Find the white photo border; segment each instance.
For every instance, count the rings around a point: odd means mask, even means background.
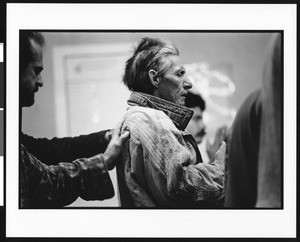
[[[296,4],[27,4],[15,4],[7,4],[7,105],[6,122],[7,126],[6,175],[6,237],[178,237],[215,237],[296,237],[296,231],[296,89]],[[18,210],[18,177],[19,117],[18,94],[18,35],[20,29],[56,30],[160,30],[284,30],[284,189],[284,209],[274,210],[265,209],[245,210],[175,210],[83,209],[36,210]]]

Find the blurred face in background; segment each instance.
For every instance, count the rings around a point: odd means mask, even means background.
[[[195,139],[198,144],[202,142],[204,137],[206,133],[206,126],[203,121],[203,113],[199,106],[190,108],[194,110],[194,112],[193,116],[188,125],[187,128],[186,128],[189,133],[193,135]]]
[[[32,53],[33,53],[33,59],[27,66],[23,73],[21,73],[20,88],[20,103],[22,107],[28,107],[33,105],[34,103],[34,95],[43,84],[41,74],[42,69],[43,71],[43,62],[42,60],[43,56],[42,51],[42,47],[33,40],[30,40]]]

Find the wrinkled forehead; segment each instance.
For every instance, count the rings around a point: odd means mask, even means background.
[[[165,56],[165,57],[164,61],[166,65],[165,66],[165,71],[169,71],[173,70],[184,69],[184,66],[181,59],[179,55],[171,54],[172,55]]]

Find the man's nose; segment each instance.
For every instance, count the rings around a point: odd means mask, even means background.
[[[186,76],[184,82],[184,88],[186,89],[190,89],[194,86],[193,85],[189,78]]]

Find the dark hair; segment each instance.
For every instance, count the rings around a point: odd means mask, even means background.
[[[198,107],[202,110],[200,111],[204,111],[206,107],[206,103],[205,102],[201,96],[201,95],[190,93],[192,92],[188,92],[188,93],[185,103],[186,107],[191,108],[196,107]]]
[[[161,39],[145,37],[140,41],[138,45],[134,48],[132,57],[127,60],[125,67],[125,71],[123,77],[123,81],[126,86],[132,91],[136,91],[143,92],[148,94],[152,94],[154,90],[153,86],[147,73],[152,69],[156,71],[157,73],[156,77],[163,75],[166,70],[170,67],[171,63],[166,57],[170,55],[179,55],[179,52],[175,46],[171,42]]]
[[[38,44],[43,47],[45,45],[45,41],[43,36],[40,32],[24,31],[20,31],[20,63],[20,74],[22,74],[23,73],[30,62],[34,61],[34,54],[30,40],[33,40]]]

